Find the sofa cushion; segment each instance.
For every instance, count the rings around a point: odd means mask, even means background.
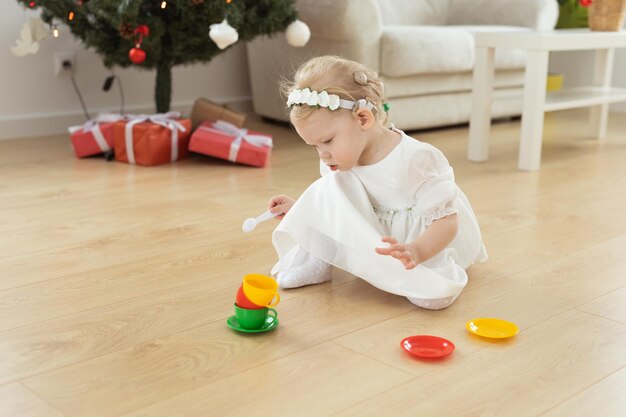
[[[516,69],[525,68],[525,64],[527,55],[525,50],[517,49],[501,49],[496,48],[495,60],[494,65],[496,69]],[[505,30],[510,31],[529,31],[529,29],[521,27],[511,26],[481,25],[464,25],[462,26],[446,26],[448,27],[467,31],[473,35],[478,32],[486,32],[501,31]]]
[[[462,73],[440,74],[427,74],[415,75],[407,77],[393,78],[381,76],[385,87],[385,95],[388,99],[415,96],[459,92],[468,92],[472,90],[473,80],[472,72],[464,72]],[[500,70],[495,72],[494,77],[494,89],[518,87],[523,86],[524,72],[521,68],[516,70]]]
[[[457,92],[453,93],[398,98],[389,100],[391,108],[389,115],[391,120],[396,127],[403,130],[419,129],[458,124],[468,122],[470,118],[472,102],[470,92]],[[522,87],[495,90],[493,94],[493,102],[491,108],[491,118],[497,118],[521,115],[522,105]]]
[[[381,43],[381,57],[380,70],[381,74],[392,77],[399,77],[425,73],[458,72],[468,71],[472,69],[473,59],[473,37],[468,31],[460,29],[453,29],[443,26],[418,26],[391,25],[383,27]]]
[[[474,33],[479,31],[508,30],[525,30],[520,28],[501,26],[419,26],[389,25],[383,27],[383,32],[381,40],[381,56],[380,71],[382,75],[390,77],[401,77],[419,74],[442,73],[454,73],[470,71],[474,68]],[[510,69],[523,68],[525,64],[525,52],[517,50],[503,50],[496,50],[495,69]]]
[[[449,0],[378,0],[379,6],[384,25],[441,25],[445,24],[448,18]]]
[[[451,0],[447,12],[448,19],[446,25],[504,25],[531,28],[537,30],[553,30],[557,21],[559,12],[559,2],[551,0]]]

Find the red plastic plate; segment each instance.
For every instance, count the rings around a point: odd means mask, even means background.
[[[401,347],[410,354],[418,357],[431,359],[444,357],[452,353],[456,346],[450,341],[440,337],[428,335],[416,335],[414,336],[409,336],[401,341]]]

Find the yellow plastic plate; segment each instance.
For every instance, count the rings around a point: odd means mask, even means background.
[[[466,327],[468,331],[479,336],[489,338],[502,339],[511,337],[515,335],[519,332],[518,326],[511,322],[505,320],[494,318],[477,318],[467,322]]]

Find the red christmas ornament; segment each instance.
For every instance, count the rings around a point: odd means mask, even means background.
[[[144,36],[148,36],[149,34],[149,27],[146,25],[139,25],[134,31],[134,32],[136,35],[140,35],[140,39]]]
[[[580,0],[580,2],[581,6],[586,7],[592,6],[593,0]]]
[[[135,48],[132,48],[129,52],[129,59],[135,64],[140,64],[144,62],[146,58],[146,52],[141,49],[141,44],[144,36],[149,36],[149,29],[147,25],[140,25],[134,30],[135,40]]]
[[[146,52],[139,47],[139,45],[136,46],[138,47],[132,48],[129,52],[129,58],[133,64],[140,64],[144,62],[146,58]]]

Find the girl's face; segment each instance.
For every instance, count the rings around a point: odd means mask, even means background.
[[[352,112],[345,110],[339,110],[332,112],[322,109],[315,111],[307,118],[293,122],[296,131],[307,144],[315,147],[322,162],[329,166],[332,171],[340,170],[347,171],[357,165],[367,143],[367,139],[364,128],[360,119],[353,117]]]

